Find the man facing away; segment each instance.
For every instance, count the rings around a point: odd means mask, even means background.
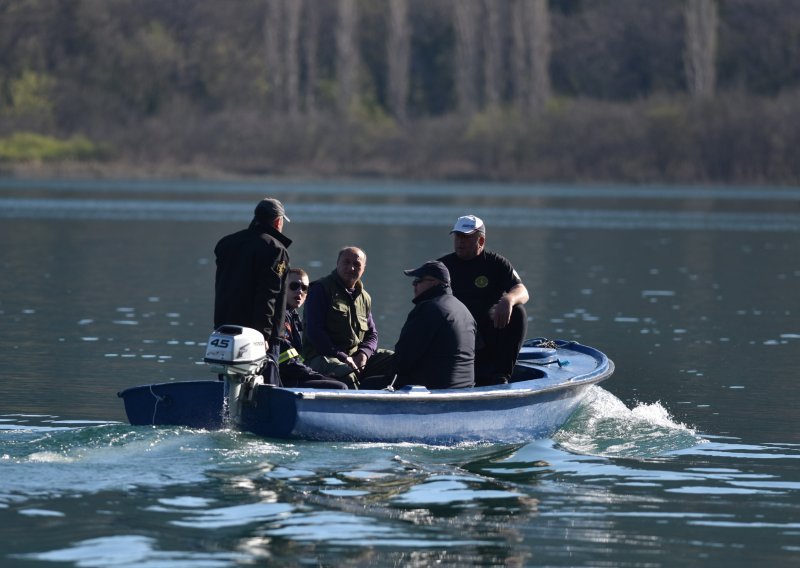
[[[381,388],[387,384],[391,369],[392,351],[378,348],[378,333],[372,316],[371,297],[364,288],[361,278],[366,266],[366,254],[360,248],[349,246],[339,250],[336,267],[329,275],[314,282],[310,286],[304,314],[303,355],[306,365],[323,374],[333,376],[354,388]]]
[[[508,383],[513,371],[519,351],[527,333],[527,316],[524,305],[529,300],[529,293],[515,269],[507,259],[500,255],[485,249],[486,229],[482,220],[474,215],[458,217],[451,233],[454,239],[454,252],[439,259],[449,270],[453,295],[465,304],[477,322],[478,336],[475,357],[475,374],[476,386]]]
[[[289,255],[287,249],[292,241],[282,234],[284,222],[289,220],[280,201],[273,198],[265,198],[256,205],[253,219],[248,228],[223,237],[214,248],[216,260],[214,323],[215,329],[223,325],[237,325],[255,329],[263,334],[269,352],[277,365],[280,335],[283,331],[285,312],[285,296],[284,283],[289,266]],[[269,365],[271,377],[264,377],[270,382],[280,384],[275,371],[276,365]]]
[[[412,283],[414,291],[413,302],[415,306],[408,315],[395,347],[394,363],[397,377],[393,386],[398,387],[411,384],[424,386],[430,389],[461,388],[474,386],[474,361],[476,330],[476,323],[466,306],[453,296],[450,286],[450,276],[447,267],[439,261],[428,261],[417,269],[405,270],[404,275],[415,277]]]

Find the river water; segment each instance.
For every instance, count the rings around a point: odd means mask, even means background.
[[[791,188],[552,186],[354,182],[31,181],[2,179],[0,187],[0,565],[108,567],[299,565],[717,566],[796,565],[800,562],[800,226],[800,190]],[[479,445],[450,446],[282,442],[235,432],[128,426],[118,391],[138,384],[211,377],[201,362],[212,319],[214,244],[221,236],[245,226],[256,201],[267,194],[286,203],[292,261],[316,278],[332,270],[338,248],[355,243],[368,253],[365,283],[371,293],[382,346],[391,348],[411,306],[411,287],[401,271],[452,250],[448,231],[457,216],[473,212],[487,221],[487,246],[511,258],[531,292],[529,335],[577,340],[600,349],[616,362],[616,374],[594,390],[555,437],[514,446]]]

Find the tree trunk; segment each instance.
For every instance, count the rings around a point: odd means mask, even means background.
[[[529,28],[525,21],[526,9],[525,0],[512,0],[511,9],[512,55],[511,53],[512,81],[513,91],[517,106],[521,109],[527,110],[531,98],[529,92],[530,83],[528,76],[530,66],[528,58],[529,52]]]
[[[550,38],[550,20],[547,0],[524,0],[525,9],[525,21],[528,29],[530,60],[529,87],[528,92],[529,98],[528,107],[530,111],[537,111],[543,108],[551,96],[551,84],[549,70],[551,49]]]
[[[358,17],[356,0],[338,0],[338,21],[336,33],[337,58],[336,67],[338,89],[337,102],[339,113],[344,116],[349,115],[355,92],[356,75],[358,64],[357,39],[357,23]]]
[[[487,106],[495,106],[500,103],[501,95],[501,84],[503,60],[502,55],[502,42],[500,8],[500,3],[496,0],[484,0],[484,10],[486,26],[483,36],[484,76],[484,101]]]
[[[390,20],[389,25],[389,34],[387,58],[388,62],[388,97],[390,107],[397,119],[403,121],[406,117],[409,77],[410,43],[410,29],[408,19],[408,0],[390,0],[389,9]]]
[[[685,8],[686,42],[684,59],[688,89],[693,96],[697,98],[710,97],[714,95],[716,78],[715,64],[717,41],[717,31],[718,15],[715,0],[687,0]]]
[[[545,105],[550,96],[551,88],[549,73],[550,46],[549,33],[549,16],[547,0],[514,0],[511,9],[513,48],[512,56],[514,77],[512,82],[514,86],[515,96],[518,107],[527,113],[537,112]]]
[[[317,6],[310,3],[306,3],[305,10],[305,32],[303,36],[305,67],[306,74],[305,79],[304,95],[305,107],[307,113],[313,115],[316,111],[316,91],[318,71],[317,53],[318,49],[319,17]]]
[[[284,47],[284,58],[286,110],[293,115],[297,115],[299,108],[299,86],[300,76],[299,53],[299,37],[300,17],[303,6],[303,0],[285,0],[284,13],[286,17],[286,39]]]
[[[265,45],[265,57],[267,69],[268,95],[268,107],[271,113],[281,113],[285,107],[284,88],[285,90],[282,51],[281,47],[283,43],[283,0],[266,0],[264,23]]]
[[[452,10],[456,34],[456,55],[455,76],[458,105],[459,111],[466,114],[473,114],[478,106],[477,93],[478,48],[477,50],[478,28],[479,0],[452,0]]]

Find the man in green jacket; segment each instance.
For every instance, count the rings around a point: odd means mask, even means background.
[[[303,356],[306,364],[317,372],[338,378],[353,388],[371,389],[385,387],[391,380],[393,351],[378,348],[378,333],[371,313],[371,297],[364,288],[361,279],[366,266],[366,255],[363,250],[351,246],[340,249],[335,270],[328,275],[312,283],[309,289],[304,313]]]

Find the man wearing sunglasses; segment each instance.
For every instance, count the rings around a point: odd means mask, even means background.
[[[303,269],[293,268],[289,270],[286,282],[286,315],[279,359],[280,374],[283,385],[289,387],[347,389],[347,385],[335,379],[316,372],[304,364],[301,356],[302,348],[302,332],[303,328],[298,309],[304,304],[309,286],[309,277]]]
[[[428,261],[417,269],[405,270],[404,274],[415,277],[412,283],[414,292],[413,302],[415,306],[408,315],[396,345],[394,359],[397,376],[394,384],[395,388],[407,385],[421,385],[431,389],[462,388],[474,386],[474,359],[476,332],[476,323],[466,306],[453,296],[450,286],[450,275],[445,265],[438,261]]]

